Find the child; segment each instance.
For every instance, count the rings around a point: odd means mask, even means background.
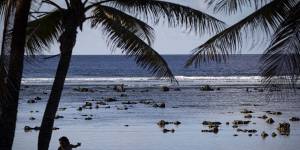
[[[76,148],[82,145],[80,144],[82,143],[78,143],[75,145],[70,144],[69,139],[66,137],[64,136],[59,139],[60,144],[60,148],[59,146],[58,150],[72,150],[72,148]]]

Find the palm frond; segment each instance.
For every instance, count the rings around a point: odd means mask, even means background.
[[[154,41],[155,36],[154,35],[154,29],[150,26],[144,22],[123,12],[114,8],[106,6],[97,5],[94,10],[93,13],[94,16],[98,16],[99,13],[103,13],[103,12],[113,20],[119,24],[123,26],[128,30],[133,33],[138,37],[144,40],[151,46]]]
[[[118,22],[115,21],[103,11],[102,13],[98,12],[96,16],[92,20],[92,27],[94,28],[99,26],[103,29],[103,33],[107,36],[107,43],[110,48],[114,50],[118,48],[122,50],[122,53],[126,54],[127,56],[134,57],[137,64],[140,67],[147,70],[157,77],[165,77],[169,78],[172,82],[176,80],[173,74],[165,60],[152,48],[144,42],[144,41],[128,30]]]
[[[62,31],[62,21],[64,14],[65,13],[61,10],[57,10],[53,11],[48,13],[48,14],[41,17],[28,23],[28,29],[27,31],[28,33],[26,45],[26,51],[29,55],[33,55],[42,51],[49,48],[53,42],[57,40],[59,36]]]
[[[3,17],[5,11],[7,6],[8,0],[1,0],[0,3],[0,18]]]
[[[222,13],[224,12],[229,14],[233,14],[239,11],[240,12],[242,12],[245,6],[246,7],[254,7],[257,9],[262,6],[268,3],[273,0],[206,0],[206,1],[210,7],[213,6],[214,12]]]
[[[232,53],[236,52],[236,50],[241,49],[243,41],[244,41],[243,36],[249,37],[249,34],[254,36],[255,31],[259,31],[261,37],[265,33],[268,37],[274,29],[275,31],[285,19],[288,15],[290,10],[296,5],[296,0],[284,0],[286,1],[278,0],[274,0],[256,11],[232,26],[217,34],[211,38],[203,44],[193,50],[193,54],[188,60],[185,66],[187,67],[194,64],[196,67],[203,62],[208,61],[218,61],[216,62],[226,61],[227,56]],[[247,41],[247,44],[254,44],[248,41]]]
[[[116,1],[111,1],[106,4],[116,8],[129,13],[137,17],[147,20],[147,22],[151,21],[155,24],[162,20],[164,22],[166,21],[170,27],[183,27],[190,31],[195,31],[195,33],[203,34],[206,33],[216,33],[224,29],[225,23],[219,20],[212,16],[200,11],[181,5],[169,2],[156,0],[114,0]]]
[[[1,21],[2,17],[6,16],[7,13],[8,15],[8,13],[10,10],[11,12],[14,7],[16,3],[16,1],[14,0],[1,0],[0,3],[0,19]]]
[[[263,65],[262,66],[262,76],[265,77],[264,82],[265,85],[271,85],[279,83],[282,83],[290,85],[295,85],[299,78],[300,74],[300,2],[292,12],[289,16],[286,21],[282,23],[281,27],[276,31],[269,48],[265,51],[263,56],[261,60]]]

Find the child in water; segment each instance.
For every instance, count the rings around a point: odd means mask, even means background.
[[[72,148],[76,148],[82,145],[80,144],[82,143],[78,143],[75,145],[70,144],[69,139],[66,137],[64,136],[59,139],[60,144],[60,148],[59,146],[58,150],[72,150]]]

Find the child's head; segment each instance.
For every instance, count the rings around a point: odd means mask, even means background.
[[[70,145],[69,139],[66,137],[64,136],[60,138],[59,141],[61,146],[64,147]]]

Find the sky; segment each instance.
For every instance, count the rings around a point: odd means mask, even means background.
[[[193,33],[189,33],[180,28],[170,28],[166,25],[160,25],[156,26],[152,26],[155,30],[156,37],[153,46],[154,49],[161,54],[191,54],[191,50],[192,50],[206,41],[211,35],[197,35]],[[118,51],[111,52],[106,43],[105,36],[102,36],[101,30],[90,29],[89,23],[84,26],[83,32],[78,31],[78,36],[76,45],[73,52],[74,55],[101,55],[118,54],[122,52]],[[167,0],[171,2],[176,3],[188,6],[201,11],[209,14],[225,22],[226,24],[231,25],[250,14],[254,10],[248,9],[243,10],[243,13],[239,13],[230,17],[226,16],[226,17],[221,14],[214,14],[210,8],[209,10],[204,2],[206,0]],[[59,48],[57,42],[44,54],[50,54],[50,55],[59,53]],[[257,54],[261,53],[264,49],[263,47],[252,50],[242,51],[242,53],[246,53]]]

